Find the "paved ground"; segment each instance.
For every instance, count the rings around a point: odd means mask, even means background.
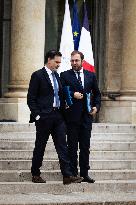
[[[60,204],[70,205],[74,204],[75,205],[136,205],[136,194],[134,193],[121,193],[123,192],[117,193],[110,193],[106,192],[96,193],[86,193],[72,192],[74,193],[69,193],[65,195],[66,194],[60,195],[56,195],[44,193],[42,194],[37,193],[25,194],[5,195],[0,195],[0,205],[27,205],[25,204],[32,205],[37,205],[35,204],[44,205],[62,205]]]

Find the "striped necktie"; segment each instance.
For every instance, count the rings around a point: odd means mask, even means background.
[[[57,80],[54,72],[52,72],[53,81],[54,85],[54,94],[56,105],[56,107],[59,107],[60,106],[60,102],[58,92],[59,91],[58,86]]]

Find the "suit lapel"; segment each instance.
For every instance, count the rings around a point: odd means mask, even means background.
[[[53,87],[51,81],[47,72],[45,68],[43,66],[42,71],[45,77],[49,84]]]
[[[53,88],[51,81],[47,72],[45,68],[43,66],[42,71],[45,77],[48,82],[52,87]],[[59,76],[56,71],[55,73],[54,71],[55,75],[55,76],[57,80],[59,86],[59,90],[63,88],[62,87],[59,77]]]
[[[89,82],[89,79],[88,72],[85,71],[87,70],[83,70],[84,74],[84,90],[86,90],[88,82]]]

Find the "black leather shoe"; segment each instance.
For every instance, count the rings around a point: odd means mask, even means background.
[[[73,183],[81,183],[83,179],[83,177],[76,176],[72,176],[66,177],[63,176],[63,184],[66,185]]]
[[[39,176],[33,176],[32,178],[32,182],[35,183],[46,183],[46,180],[43,179]]]
[[[83,178],[82,182],[93,183],[96,181],[88,176],[86,176],[84,177]]]

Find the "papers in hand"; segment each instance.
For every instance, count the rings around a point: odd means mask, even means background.
[[[67,106],[71,106],[73,104],[72,99],[70,88],[70,86],[65,86],[63,89],[63,91],[64,93]]]
[[[89,113],[93,110],[92,109],[91,103],[92,93],[86,93],[86,102],[87,110]]]

